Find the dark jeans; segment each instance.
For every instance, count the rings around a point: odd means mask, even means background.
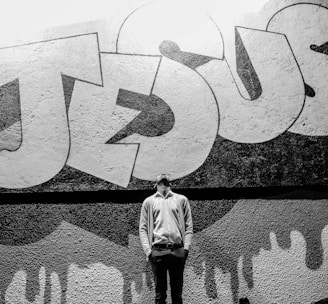
[[[154,278],[156,295],[155,298],[155,304],[165,304],[167,296],[167,272],[169,273],[171,290],[172,304],[182,304],[183,275],[185,263],[187,257],[187,253],[184,248],[172,249],[165,249],[153,248],[151,254],[149,258],[151,263]]]

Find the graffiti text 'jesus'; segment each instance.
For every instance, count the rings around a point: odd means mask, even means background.
[[[0,188],[23,188],[35,186],[50,180],[66,165],[120,186],[127,187],[132,176],[141,180],[152,181],[159,172],[166,172],[174,179],[180,179],[194,172],[206,161],[218,136],[236,143],[261,143],[270,141],[287,131],[297,134],[316,136],[328,135],[328,119],[323,119],[328,113],[325,97],[326,79],[328,28],[327,18],[328,10],[311,4],[301,4],[287,7],[279,11],[268,21],[266,29],[258,30],[242,27],[235,27],[236,71],[232,69],[228,57],[224,56],[223,39],[216,25],[205,13],[194,12],[202,22],[211,39],[209,48],[193,44],[193,40],[172,32],[158,31],[158,36],[147,35],[146,28],[151,26],[156,30],[161,24],[162,14],[157,4],[151,4],[134,11],[124,22],[117,38],[117,53],[100,52],[98,35],[94,33],[19,45],[0,49],[1,62],[0,87]],[[296,15],[307,24],[311,23],[311,33],[292,25],[295,20],[291,15]],[[236,80],[237,74],[240,78],[250,98],[244,97]],[[63,87],[63,79],[70,79],[70,86]],[[183,29],[176,29],[182,33],[189,30],[185,24]],[[315,20],[320,20],[320,29]],[[197,38],[204,36],[196,33]]]

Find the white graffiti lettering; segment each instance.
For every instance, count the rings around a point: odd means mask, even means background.
[[[153,180],[159,172],[167,172],[174,179],[185,176],[198,168],[206,159],[210,151],[216,136],[218,117],[217,107],[216,102],[209,88],[202,78],[200,77],[190,69],[169,59],[163,58],[159,70],[154,86],[153,93],[161,98],[167,103],[174,113],[175,122],[173,128],[168,132],[160,136],[150,137],[134,134],[126,138],[123,142],[130,143],[140,143],[140,147],[133,175],[141,179],[149,180]],[[198,98],[202,95],[201,99]]]
[[[70,144],[68,124],[62,84],[61,73],[77,78],[96,82],[100,81],[100,70],[98,54],[97,36],[94,34],[31,44],[17,47],[4,48],[0,50],[1,63],[0,83],[4,84],[19,78],[22,131],[23,142],[19,149],[13,152],[5,151],[0,151],[0,186],[8,188],[22,188],[29,187],[43,183],[55,176],[64,166],[68,157]]]
[[[152,180],[161,172],[166,172],[174,179],[180,178],[191,173],[202,165],[209,153],[216,137],[216,132],[218,125],[218,111],[216,101],[206,82],[196,73],[185,65],[163,57],[154,84],[152,93],[162,99],[174,113],[174,125],[171,130],[160,136],[150,137],[136,133],[126,138],[123,142],[130,143],[140,143],[140,146],[133,175],[139,179]],[[223,57],[223,44],[218,30],[206,14],[189,8],[186,15],[186,8],[175,4],[173,14],[168,3],[159,2],[143,7],[132,14],[123,25],[118,38],[117,51],[125,53],[150,55],[161,55],[160,46],[163,41],[173,42],[189,52],[209,56]],[[180,23],[182,17],[184,22]]]
[[[137,116],[140,112],[136,110],[124,108],[116,105],[118,93],[120,88],[131,91],[148,95],[150,94],[160,57],[151,57],[135,56],[112,54],[102,54],[101,59],[104,81],[104,87],[99,87],[78,81],[72,97],[72,101],[69,113],[72,141],[71,153],[68,161],[68,165],[80,170],[121,186],[127,186],[131,177],[136,156],[139,144],[122,144],[118,143],[108,144],[106,142]]]
[[[304,87],[302,78],[296,62],[284,36],[268,32],[242,28],[238,28],[239,33],[254,67],[259,77],[262,89],[262,95],[256,100],[248,100],[242,97],[239,93],[228,66],[226,60],[214,60],[198,68],[198,71],[207,79],[215,94],[219,103],[220,117],[220,121],[219,134],[227,139],[238,142],[249,143],[257,143],[267,141],[276,137],[288,129],[295,121],[302,109],[304,101]]]
[[[268,30],[285,34],[295,54],[304,78],[304,80],[311,92],[307,94],[304,108],[300,116],[290,130],[292,132],[304,135],[317,136],[323,136],[328,135],[328,107],[327,94],[328,94],[326,74],[328,70],[328,56],[321,51],[319,47],[328,41],[328,22],[324,22],[328,17],[328,9],[315,4],[298,4],[286,8],[278,12],[270,21],[268,25]]]

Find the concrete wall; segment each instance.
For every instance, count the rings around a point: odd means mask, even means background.
[[[251,303],[311,303],[328,297],[328,165],[328,110],[326,81],[328,68],[328,1],[271,1],[262,3],[261,11],[239,15],[221,3],[194,6],[182,1],[135,2],[110,18],[41,30],[2,40],[0,46],[1,71],[0,78],[0,303],[152,303],[154,290],[151,273],[138,239],[138,222],[142,200],[151,193],[155,175],[165,172],[171,176],[174,188],[190,197],[196,236],[187,262],[184,294],[187,303],[235,303],[246,296]]]

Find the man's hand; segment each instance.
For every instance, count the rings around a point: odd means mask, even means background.
[[[148,260],[151,261],[152,257],[152,250],[148,256]]]

